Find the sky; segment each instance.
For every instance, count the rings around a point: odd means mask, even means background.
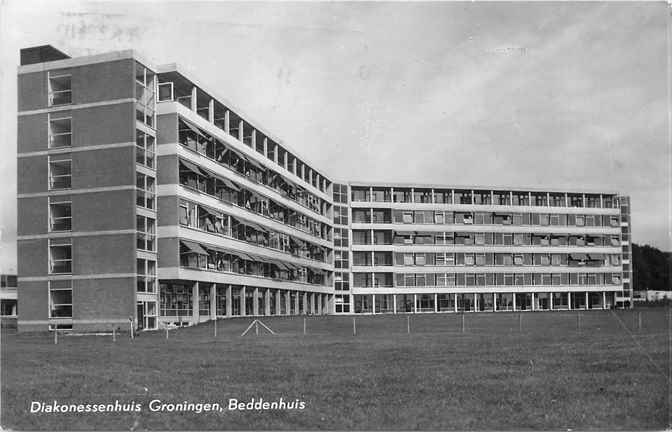
[[[633,241],[671,251],[670,202],[671,168],[668,74],[669,10],[667,3],[515,3],[511,2],[357,3],[87,2],[0,0],[0,145],[3,151],[0,165],[0,232],[0,272],[16,269],[16,71],[20,48],[50,43],[73,57],[132,48],[155,64],[180,63],[194,74],[326,175],[340,180],[592,189],[620,192],[631,196]]]

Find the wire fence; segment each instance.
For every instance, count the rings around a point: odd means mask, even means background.
[[[357,315],[240,317],[207,321],[195,326],[173,328],[160,325],[159,331],[136,332],[125,326],[111,325],[109,330],[92,333],[80,333],[64,330],[52,331],[50,336],[54,344],[62,344],[72,340],[77,336],[96,336],[114,343],[126,341],[139,342],[164,340],[164,343],[211,341],[243,337],[247,338],[264,337],[382,337],[394,335],[423,335],[442,334],[491,336],[516,334],[533,336],[542,334],[545,338],[572,335],[613,335],[627,338],[668,332],[672,309],[667,307],[637,310],[586,310],[545,312],[439,313]]]

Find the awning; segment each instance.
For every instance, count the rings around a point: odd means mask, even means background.
[[[265,168],[260,164],[256,161],[250,158],[246,158],[246,161],[258,169],[263,170],[265,170]]]
[[[277,266],[281,269],[288,270],[292,269],[291,268],[283,262],[278,260],[271,260],[271,263],[276,265]]]
[[[208,253],[198,244],[194,242],[183,240],[179,242],[184,246],[191,252],[202,255],[208,255]]]
[[[235,149],[228,145],[226,145],[225,148],[235,154],[238,158],[245,160],[247,160],[247,158],[241,153]]]
[[[576,253],[574,254],[570,254],[570,258],[573,260],[587,260],[588,258],[586,254]]]
[[[198,128],[190,122],[182,118],[179,119],[186,124],[189,128],[197,134],[205,138],[207,138]]]
[[[253,261],[265,263],[271,263],[271,261],[267,258],[257,255],[249,255]]]
[[[216,218],[220,218],[223,216],[220,214],[216,214],[218,213],[214,211],[209,209],[206,207],[199,205],[199,208],[203,210],[206,213]]]
[[[241,222],[241,223],[258,231],[268,232],[268,230],[256,224],[250,222],[244,221]]]
[[[254,261],[256,260],[252,257],[248,255],[238,251],[231,251],[227,253],[229,253],[232,255],[236,256],[239,258],[246,260]]]
[[[180,159],[180,163],[186,168],[191,171],[199,175],[206,176],[196,165],[192,163],[185,160]]]
[[[236,191],[240,191],[240,188],[232,182],[229,180],[225,178],[222,179],[222,180],[225,185],[231,189],[235,190]]]

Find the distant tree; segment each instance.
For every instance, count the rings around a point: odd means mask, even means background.
[[[641,246],[633,242],[632,247],[633,273],[633,290],[655,290],[668,291],[672,290],[672,280],[671,276],[672,262],[672,253],[668,252],[664,252],[654,247],[646,245]]]

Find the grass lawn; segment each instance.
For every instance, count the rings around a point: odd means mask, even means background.
[[[670,339],[667,308],[626,311],[598,311],[578,312],[523,313],[521,322],[517,313],[465,314],[465,332],[461,331],[462,314],[410,315],[411,334],[407,333],[407,315],[364,316],[356,317],[357,335],[353,336],[352,317],[306,317],[307,334],[303,336],[303,317],[271,317],[262,320],[279,334],[239,337],[252,319],[219,320],[215,339],[212,323],[171,331],[167,341],[164,332],[143,333],[133,341],[124,333],[113,344],[111,336],[61,337],[57,346],[49,334],[32,335],[3,331],[1,344],[2,394],[0,423],[4,428],[38,430],[113,430],[330,429],[603,429],[608,430],[665,429],[670,421]],[[231,411],[200,413],[150,413],[147,403],[154,398],[167,402],[220,402],[226,407],[230,398],[276,400],[305,400],[306,409],[289,411]],[[55,399],[62,403],[142,403],[141,413],[106,413],[30,414],[30,401],[50,402]],[[641,329],[636,315],[641,311]]]

